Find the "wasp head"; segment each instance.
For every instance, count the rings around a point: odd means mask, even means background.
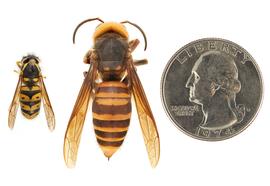
[[[23,64],[31,63],[34,64],[34,63],[39,64],[40,60],[37,56],[30,54],[28,55],[23,57],[21,61]]]

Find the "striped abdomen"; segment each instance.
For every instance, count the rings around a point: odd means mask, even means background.
[[[129,93],[128,87],[123,83],[115,81],[101,82],[97,87],[92,109],[93,113],[93,121],[96,137],[99,144],[103,152],[106,157],[110,158],[116,150],[120,147],[123,142],[127,132],[129,125],[131,113],[131,97]]]
[[[32,86],[30,86],[22,85],[20,91],[20,103],[22,114],[28,119],[32,119],[38,115],[40,109],[41,99],[41,93],[40,86],[36,84]]]

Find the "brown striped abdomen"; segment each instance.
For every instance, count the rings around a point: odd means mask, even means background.
[[[93,114],[93,122],[97,141],[103,152],[106,157],[110,158],[116,150],[120,147],[123,142],[127,132],[129,125],[131,113],[131,97],[128,88],[124,83],[116,81],[111,81],[107,82],[103,82],[97,85],[96,93],[93,102],[92,110]]]

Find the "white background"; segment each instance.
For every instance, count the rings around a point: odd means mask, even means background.
[[[269,98],[270,76],[269,69],[270,31],[269,27],[270,7],[267,1],[228,0],[220,1],[212,0],[165,1],[89,0],[85,1],[81,0],[72,1],[2,0],[0,4],[0,143],[0,185],[38,185],[42,186],[55,185],[74,185],[78,186],[91,185],[181,185],[185,186],[206,185],[269,185],[270,159],[270,137]],[[92,126],[91,110],[89,109],[81,141],[76,169],[66,169],[62,153],[64,133],[79,90],[83,80],[83,71],[87,70],[88,66],[82,63],[83,54],[92,46],[92,36],[96,23],[88,24],[80,29],[77,36],[77,45],[72,45],[72,33],[77,24],[86,18],[99,17],[106,21],[118,21],[129,20],[141,26],[144,30],[148,38],[148,50],[144,53],[142,43],[133,54],[135,59],[148,58],[149,64],[138,68],[138,73],[143,84],[157,122],[161,140],[161,157],[158,165],[154,170],[150,166],[136,114],[134,106],[130,129],[124,143],[118,152],[108,162],[97,145]],[[206,142],[197,140],[187,136],[176,128],[167,117],[162,106],[160,96],[160,81],[163,70],[170,57],[182,46],[194,40],[205,37],[217,37],[230,40],[244,47],[255,59],[261,69],[264,80],[264,102],[256,119],[247,130],[229,140],[218,142]],[[25,120],[19,111],[14,130],[9,130],[7,123],[8,110],[18,78],[17,74],[12,71],[17,68],[15,62],[28,52],[32,52],[39,56],[42,60],[41,66],[47,78],[45,82],[55,111],[57,123],[56,130],[51,134],[47,128],[43,110],[37,118],[31,121]],[[130,39],[138,38],[143,41],[142,35],[134,28],[128,27],[130,34]]]

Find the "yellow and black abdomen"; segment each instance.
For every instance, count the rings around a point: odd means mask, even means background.
[[[120,147],[123,142],[127,132],[129,125],[131,114],[131,97],[128,88],[124,83],[116,81],[110,81],[106,82],[103,82],[97,85],[96,93],[93,102],[92,113],[93,111],[93,122],[97,141],[103,152],[106,157],[110,158],[116,150]]]
[[[22,84],[20,91],[20,104],[22,113],[27,119],[31,119],[35,118],[38,114],[40,110],[41,98],[41,91],[40,87],[36,82],[35,84],[31,86]]]

